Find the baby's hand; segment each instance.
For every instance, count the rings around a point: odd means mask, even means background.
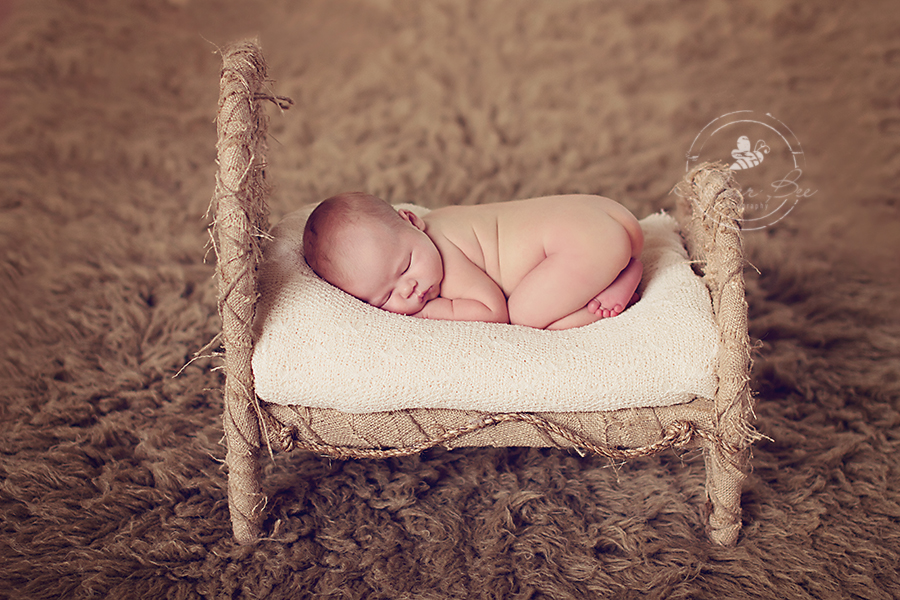
[[[426,308],[428,303],[426,303],[421,310],[417,311],[419,312],[409,314],[408,316],[410,316],[418,318],[422,318],[424,319],[429,318],[426,313]]]
[[[440,307],[435,304],[443,298],[438,297],[425,303],[421,310],[410,315],[417,318],[430,319],[440,319],[443,317],[438,316],[441,312]]]

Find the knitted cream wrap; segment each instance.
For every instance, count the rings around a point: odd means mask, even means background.
[[[257,394],[268,402],[364,413],[417,408],[447,408],[493,412],[601,411],[635,407],[664,406],[689,401],[695,396],[714,398],[716,387],[715,369],[718,339],[707,288],[692,270],[672,217],[658,213],[640,221],[645,234],[644,271],[640,301],[618,316],[585,327],[563,331],[546,331],[501,324],[428,320],[392,314],[366,305],[317,278],[302,257],[302,232],[310,207],[287,216],[274,230],[259,276],[259,304],[253,365]],[[406,205],[422,214],[427,210]]]

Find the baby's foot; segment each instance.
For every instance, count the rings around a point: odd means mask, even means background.
[[[618,315],[626,308],[638,300],[639,296],[636,291],[642,277],[643,265],[639,259],[632,258],[626,267],[619,274],[611,284],[587,304],[588,310],[601,319]]]

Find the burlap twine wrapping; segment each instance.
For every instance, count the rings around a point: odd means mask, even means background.
[[[219,311],[222,321],[226,368],[224,426],[228,450],[226,460],[229,470],[229,502],[235,536],[241,542],[259,537],[261,516],[265,501],[259,476],[262,412],[254,390],[251,362],[253,343],[251,330],[257,297],[256,270],[261,257],[260,240],[268,229],[267,197],[268,189],[265,180],[266,118],[261,109],[262,91],[265,83],[266,67],[258,46],[250,41],[229,47],[223,54],[224,64],[221,76],[217,123],[217,157],[218,169],[213,207],[212,241],[216,254],[219,285]]]
[[[752,412],[749,384],[750,349],[743,278],[744,261],[739,226],[743,199],[730,171],[723,165],[700,165],[676,187],[677,217],[689,251],[710,292],[720,336],[718,392],[715,399],[701,399],[675,406],[586,413],[518,413],[488,414],[468,411],[423,409],[371,414],[350,414],[333,410],[269,405],[256,397],[251,366],[253,320],[257,294],[255,274],[261,257],[260,245],[268,229],[267,186],[265,181],[266,121],[261,106],[266,99],[284,106],[290,101],[266,92],[266,64],[255,42],[241,42],[224,50],[218,114],[218,172],[211,232],[217,259],[226,374],[224,422],[229,474],[229,503],[236,540],[245,544],[259,537],[265,499],[260,482],[260,453],[263,443],[286,450],[301,449],[339,458],[379,458],[416,453],[435,446],[524,446],[573,448],[619,460],[650,455],[669,447],[704,447],[710,509],[709,534],[716,543],[733,545],[740,530],[740,495],[749,456],[749,447],[758,436],[749,423]]]

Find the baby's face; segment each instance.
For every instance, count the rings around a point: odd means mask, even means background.
[[[408,315],[418,313],[427,302],[439,297],[443,273],[442,260],[437,249],[431,240],[424,232],[424,223],[410,213],[400,213],[407,222],[397,228],[387,228],[380,224],[368,225],[360,224],[355,226],[353,246],[345,253],[351,262],[348,269],[348,281],[338,285],[345,291],[375,307],[391,312]]]

